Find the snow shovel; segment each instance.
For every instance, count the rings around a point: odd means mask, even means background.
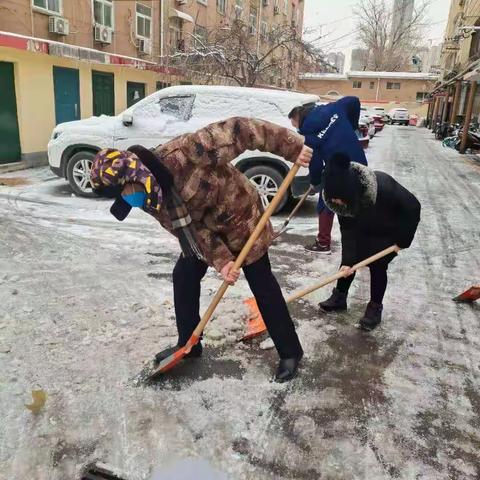
[[[478,285],[474,285],[464,292],[458,296],[452,299],[457,302],[471,303],[479,299],[480,299],[480,284],[476,284]]]
[[[205,327],[229,286],[227,282],[223,282],[190,338],[184,346],[168,357],[161,361],[154,371],[149,377],[149,381],[153,379],[169,370],[182,360],[200,340],[200,337]],[[295,163],[281,185],[278,191],[265,211],[256,227],[234,263],[233,269],[237,270],[240,269],[248,254],[262,232],[270,218],[298,172],[300,165]]]
[[[97,462],[87,466],[82,474],[81,480],[126,480],[126,476],[121,472],[117,471],[111,467],[105,464]]]
[[[243,301],[250,311],[251,315],[247,321],[247,332],[241,341],[249,340],[264,333],[267,330],[255,299],[253,297]],[[322,281],[307,288],[294,293],[294,294],[285,300],[287,304],[305,296],[343,277],[342,271],[326,278]],[[352,271],[356,271],[396,251],[396,245],[392,245],[386,249],[356,264],[352,267]]]
[[[274,234],[273,240],[275,240],[283,234],[287,229],[289,223],[295,215],[306,199],[310,194],[313,188],[311,185],[310,187],[304,194],[300,199],[297,204],[283,224],[280,230]]]

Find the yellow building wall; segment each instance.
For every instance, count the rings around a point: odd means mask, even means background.
[[[115,113],[118,114],[127,108],[126,87],[128,81],[146,83],[146,96],[156,91],[156,82],[161,81],[174,84],[179,82],[179,78],[160,74],[154,72],[125,67],[109,65],[93,64],[75,60],[8,48],[0,47],[0,61],[10,62],[14,64],[16,94],[18,119],[22,156],[46,152],[48,142],[55,124],[55,107],[53,73],[54,66],[78,69],[80,82],[80,111],[82,119],[92,116],[93,107],[92,70],[114,73],[115,103]]]
[[[304,79],[299,81],[299,90],[308,93],[316,94],[322,96],[327,96],[331,99],[335,98],[332,92],[337,92],[340,97],[350,95],[359,97],[363,105],[372,107],[375,106],[383,106],[387,112],[394,108],[403,107],[408,109],[411,114],[416,114],[424,117],[429,106],[415,101],[417,92],[429,92],[433,87],[435,83],[429,81],[419,80],[389,79],[380,79],[380,85],[378,89],[378,100],[377,96],[378,78],[374,77],[368,78],[353,77],[346,80],[340,79],[332,80]],[[402,87],[398,90],[386,90],[387,82],[400,82]],[[353,81],[362,81],[362,88],[353,88]],[[370,89],[370,82],[374,82],[374,88]]]

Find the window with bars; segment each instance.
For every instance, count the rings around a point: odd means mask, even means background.
[[[149,39],[151,38],[151,33],[152,11],[151,7],[138,3],[136,5],[136,20],[137,36],[142,38]]]
[[[249,33],[252,35],[256,35],[257,29],[257,10],[252,8],[250,11],[249,20]]]
[[[62,13],[62,0],[32,0],[33,4],[33,6],[39,9],[43,10],[47,13],[60,14]]]
[[[195,47],[200,48],[205,46],[207,42],[207,30],[206,28],[202,26],[196,25],[194,29],[195,43]]]
[[[422,103],[428,96],[428,93],[426,92],[417,92],[416,95],[416,102]]]
[[[266,21],[262,21],[261,24],[261,32],[260,32],[262,37],[265,38],[268,36],[268,24]]]
[[[101,25],[108,27],[113,28],[113,0],[94,0],[94,19],[96,24]]]
[[[274,0],[274,15],[275,15],[279,14],[280,10],[279,4],[279,0]]]
[[[401,84],[398,82],[387,82],[386,90],[399,90],[401,88]]]
[[[185,43],[183,39],[183,33],[181,28],[176,25],[171,25],[169,29],[169,37],[170,48],[172,53],[181,52],[185,51]]]
[[[226,8],[227,0],[216,0],[217,10],[217,12],[222,13],[220,14],[225,15],[226,11]]]
[[[362,86],[362,82],[360,81],[353,81],[353,88],[356,89],[360,89]]]
[[[171,86],[171,83],[161,81],[157,81],[156,84],[156,91],[161,90],[165,88],[167,88]]]
[[[374,81],[371,81],[369,85],[370,90],[371,89],[374,89],[375,83]]]

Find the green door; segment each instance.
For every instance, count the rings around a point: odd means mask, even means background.
[[[113,73],[93,71],[92,76],[93,102],[93,116],[107,115],[112,116],[116,113],[115,112],[114,77]]]
[[[80,119],[80,101],[79,78],[79,72],[77,69],[73,69],[53,66],[55,106],[56,124],[72,121]]]
[[[21,154],[17,113],[14,73],[14,64],[0,61],[0,92],[1,96],[0,107],[0,164],[19,161]]]
[[[143,83],[131,82],[127,82],[127,108],[133,105],[145,97],[145,84]]]

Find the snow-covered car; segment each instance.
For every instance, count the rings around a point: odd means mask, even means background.
[[[389,117],[384,108],[385,107],[373,107],[372,109],[372,113],[376,114],[381,116],[384,122],[386,122],[389,118]]]
[[[403,108],[397,108],[393,109],[389,112],[390,122],[392,125],[396,123],[400,124],[401,125],[409,125],[409,113],[407,109]]]
[[[360,120],[359,123],[359,127],[357,131],[356,131],[358,139],[361,144],[363,149],[364,149],[368,148],[370,139],[369,132],[368,133],[369,128],[367,124],[364,121]]]
[[[90,169],[96,153],[101,149],[111,147],[124,150],[137,143],[149,148],[163,144],[180,135],[194,131],[207,125],[234,116],[252,117],[270,121],[293,130],[287,114],[296,106],[319,102],[319,97],[315,95],[273,90],[236,87],[184,85],[166,88],[150,95],[115,117],[103,116],[59,124],[53,131],[48,147],[48,157],[51,170],[59,176],[67,179],[74,192],[81,196],[94,196],[90,183]],[[233,164],[248,177],[257,188],[265,206],[272,199],[292,165],[280,157],[260,151],[249,151],[235,159]],[[290,196],[298,197],[308,189],[310,183],[307,169],[301,168],[290,189]],[[284,198],[278,210],[284,206],[289,198]]]
[[[370,111],[365,107],[361,107],[360,112],[360,121],[366,124],[368,128],[368,135],[371,140],[375,135],[376,131],[373,118]]]

